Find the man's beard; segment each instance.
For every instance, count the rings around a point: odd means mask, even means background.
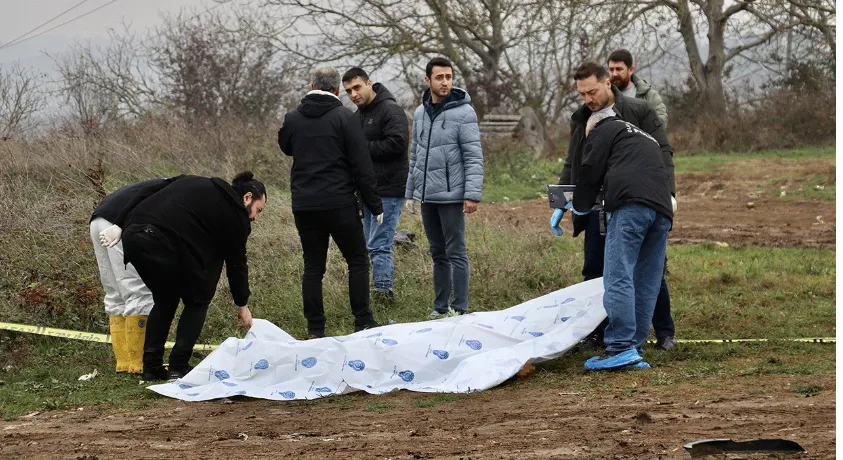
[[[630,82],[630,78],[622,79],[618,77],[616,78],[611,79],[612,84],[616,86],[618,88],[622,90],[627,88],[628,87]]]

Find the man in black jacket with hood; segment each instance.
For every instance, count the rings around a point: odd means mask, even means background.
[[[189,360],[203,326],[209,304],[215,293],[224,262],[233,299],[238,308],[238,327],[251,327],[251,314],[247,304],[250,294],[245,244],[251,231],[251,224],[266,204],[266,189],[249,171],[237,174],[231,185],[223,179],[181,175],[164,188],[148,197],[138,196],[128,203],[114,224],[99,235],[103,245],[114,245],[122,236],[125,263],[132,263],[152,293],[154,304],[147,321],[143,358],[143,380],[180,379],[190,371]],[[162,367],[166,340],[180,300],[184,303],[176,334],[176,341],[169,358],[169,372]]]
[[[325,273],[329,236],[333,239],[347,263],[349,272],[349,295],[352,312],[355,318],[355,332],[377,326],[369,304],[369,264],[367,247],[357,209],[356,190],[379,224],[383,221],[382,203],[377,193],[372,163],[363,133],[351,112],[343,107],[339,99],[340,75],[335,68],[319,68],[313,72],[310,91],[295,110],[287,113],[278,135],[279,146],[285,154],[293,157],[291,177],[292,210],[302,246],[305,267],[302,279],[302,291],[304,315],[307,320],[308,334],[311,338],[324,337],[326,323],[322,293],[322,279]]]
[[[576,69],[574,78],[584,103],[571,117],[571,132],[568,152],[558,184],[576,184],[579,176],[585,143],[586,122],[593,113],[610,107],[618,117],[638,127],[656,140],[664,163],[668,171],[671,194],[675,197],[673,151],[664,128],[655,111],[645,101],[626,97],[611,83],[608,71],[598,62],[586,62]],[[601,235],[598,211],[582,216],[574,216],[574,237],[584,231],[584,258],[582,272],[585,281],[603,276],[605,236]],[[667,283],[662,279],[654,320],[658,342],[655,348],[666,349],[673,345],[674,326],[670,311],[670,298]],[[583,348],[589,349],[603,346],[604,322],[583,342]],[[564,210],[558,208],[551,217],[550,226],[558,234],[562,234],[559,225]]]
[[[649,368],[641,356],[643,346],[648,335],[660,284],[662,280],[667,237],[673,219],[670,176],[661,154],[657,140],[636,126],[617,117],[610,108],[592,114],[586,124],[586,141],[573,198],[573,214],[588,215],[601,188],[604,194],[603,205],[607,218],[604,270],[603,275],[604,291],[603,304],[608,316],[604,339],[606,346],[605,355],[592,357],[585,364],[586,370],[603,370],[632,367]]]
[[[375,298],[382,297],[387,303],[393,300],[393,280],[394,268],[392,250],[393,240],[403,206],[405,202],[404,193],[409,167],[408,154],[409,128],[406,114],[386,87],[379,83],[372,83],[367,73],[357,66],[348,70],[342,77],[342,83],[350,100],[358,107],[356,114],[368,144],[368,148],[373,164],[377,185],[377,192],[381,198],[383,209],[383,223],[378,226],[375,214],[364,206],[363,228],[372,264],[374,292]]]

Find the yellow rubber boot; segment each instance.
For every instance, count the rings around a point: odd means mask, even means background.
[[[125,333],[127,357],[127,372],[139,374],[143,372],[143,353],[145,340],[146,326],[148,315],[126,316],[126,324]]]
[[[111,315],[109,318],[109,323],[111,342],[116,361],[116,372],[120,373],[128,371],[128,364],[126,350],[126,339],[125,341],[126,323],[125,318],[121,315]]]

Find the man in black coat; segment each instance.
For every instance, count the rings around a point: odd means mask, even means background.
[[[369,264],[367,247],[360,218],[358,216],[356,190],[379,224],[384,220],[382,204],[377,192],[372,163],[363,133],[351,112],[343,107],[339,99],[340,76],[335,68],[318,68],[312,74],[311,89],[296,109],[286,114],[277,140],[282,151],[293,158],[291,175],[292,210],[302,246],[305,267],[302,282],[303,307],[309,336],[313,338],[324,337],[326,323],[322,293],[322,279],[325,273],[329,237],[333,239],[347,263],[349,272],[349,295],[356,331],[378,326],[374,319],[369,303]]]
[[[577,184],[586,138],[585,133],[587,121],[592,114],[610,107],[618,117],[633,124],[656,139],[663,161],[668,170],[671,193],[675,197],[673,153],[664,128],[655,111],[644,101],[623,96],[619,90],[611,84],[608,71],[600,64],[595,62],[586,62],[575,71],[574,78],[584,103],[571,117],[571,133],[567,157],[558,184]],[[583,216],[574,216],[574,237],[585,230],[583,272],[584,281],[603,276],[605,237],[600,231],[599,213],[595,211]],[[668,348],[673,345],[674,326],[670,311],[670,297],[666,282],[662,279],[654,320],[657,325],[657,348]],[[603,322],[584,342],[583,347],[587,349],[603,346]],[[550,226],[558,234],[562,234],[559,225],[564,210],[556,209],[551,219]]]
[[[573,199],[573,214],[588,215],[599,192],[603,190],[603,207],[607,217],[605,257],[603,277],[604,289],[603,304],[608,316],[604,339],[606,347],[605,354],[588,359],[585,365],[586,370],[603,370],[632,367],[649,368],[649,364],[643,362],[642,349],[648,335],[660,284],[662,280],[667,237],[673,219],[670,176],[661,154],[658,141],[635,125],[619,118],[609,109],[592,114],[587,123],[586,131],[587,136]]]
[[[224,262],[233,300],[238,307],[239,327],[251,327],[251,314],[247,304],[250,294],[245,244],[251,231],[251,224],[263,210],[266,202],[266,188],[249,172],[237,174],[231,185],[219,178],[183,176],[158,192],[144,199],[133,199],[112,227],[102,232],[101,239],[104,245],[113,244],[122,236],[126,263],[132,263],[153,294],[154,304],[147,322],[143,359],[143,380],[156,380],[182,377],[190,371],[189,360],[203,325],[209,304],[215,293]],[[180,300],[185,304],[176,333],[176,341],[169,358],[169,372],[163,368],[163,353],[168,333]]]
[[[393,298],[393,283],[394,267],[392,249],[393,240],[404,203],[404,194],[409,168],[408,152],[409,128],[406,114],[386,87],[379,83],[372,83],[367,73],[360,68],[355,67],[348,70],[342,77],[342,82],[348,96],[358,108],[356,114],[368,144],[368,148],[374,167],[378,194],[381,198],[383,209],[383,224],[377,225],[376,216],[368,207],[364,207],[363,228],[372,264],[374,295],[388,302]]]

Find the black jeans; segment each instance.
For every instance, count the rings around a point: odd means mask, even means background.
[[[600,235],[599,226],[599,212],[591,212],[588,216],[588,220],[584,236],[584,260],[582,272],[585,281],[603,276],[605,241],[605,235]],[[666,337],[675,335],[675,327],[671,312],[671,304],[669,291],[665,279],[662,278],[660,289],[657,299],[653,316],[653,325],[657,339],[662,339]],[[602,344],[604,330],[609,320],[604,320],[590,335],[595,336]]]
[[[204,325],[209,302],[196,302],[182,296],[184,285],[183,277],[179,265],[178,256],[169,240],[155,226],[134,224],[127,227],[123,233],[123,244],[127,259],[134,265],[142,279],[152,293],[154,304],[147,320],[143,359],[144,370],[152,370],[162,367],[166,341],[180,300],[184,300],[184,308],[177,327],[175,344],[170,354],[169,368],[179,370],[187,368],[194,347]]]
[[[329,237],[333,239],[347,263],[349,278],[349,296],[352,312],[355,318],[355,327],[365,327],[374,322],[372,311],[369,304],[369,257],[361,220],[355,205],[342,208],[327,210],[294,212],[294,218],[303,249],[304,271],[302,278],[302,294],[304,315],[308,324],[308,331],[324,333],[326,320],[324,312],[322,282],[326,267]]]

